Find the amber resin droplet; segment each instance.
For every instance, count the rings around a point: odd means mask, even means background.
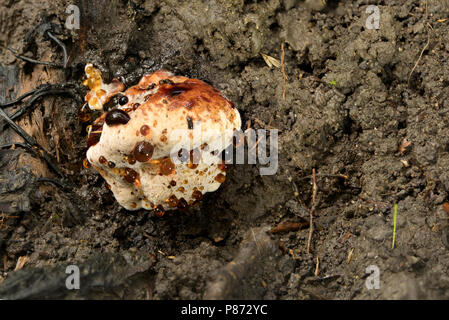
[[[133,153],[135,159],[140,162],[146,162],[151,159],[152,154],[154,149],[153,145],[148,142],[144,141],[140,141],[142,142],[137,143],[134,148]]]
[[[156,217],[162,217],[165,213],[165,211],[162,205],[157,205],[159,206],[154,207],[154,213]]]
[[[163,175],[168,175],[172,174],[175,168],[175,166],[171,160],[170,158],[164,158],[160,164],[160,173]]]
[[[113,109],[106,114],[105,121],[108,126],[120,125],[121,124],[126,124],[129,122],[130,118],[128,114],[124,111],[120,109]]]
[[[220,183],[223,183],[224,182],[226,178],[225,175],[224,175],[220,173],[215,177],[215,180]]]
[[[138,173],[134,170],[130,168],[126,168],[125,171],[124,179],[129,183],[134,183],[134,182],[138,177]]]

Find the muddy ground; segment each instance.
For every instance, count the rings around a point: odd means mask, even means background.
[[[0,150],[0,202],[3,214],[0,229],[0,298],[27,298],[202,299],[206,298],[297,299],[354,299],[449,298],[449,205],[449,135],[446,128],[449,123],[449,2],[428,0],[386,1],[318,1],[280,0],[258,1],[231,0],[153,1],[48,1],[0,0],[0,96],[4,103],[44,83],[81,82],[85,63],[93,62],[109,80],[115,76],[131,86],[144,74],[162,68],[209,82],[232,100],[240,111],[244,127],[279,129],[279,168],[275,176],[259,176],[260,165],[234,165],[219,190],[206,195],[200,205],[185,212],[173,211],[158,219],[149,211],[128,212],[118,205],[99,174],[81,165],[86,151],[86,126],[77,116],[83,92],[43,96],[33,104],[32,111],[16,121],[54,157],[67,179],[66,181],[34,153],[20,147]],[[55,34],[68,46],[69,68],[61,69],[22,61],[3,48],[8,45],[21,54],[59,63],[63,58],[60,47],[36,30],[46,21],[53,23]],[[66,266],[76,264],[82,269],[81,290],[66,290]],[[64,29],[67,5],[74,3],[81,9],[80,30]],[[368,29],[366,8],[373,3],[380,9],[380,29]],[[378,266],[381,288],[369,290],[365,284],[369,265]],[[1,122],[0,144],[21,141],[5,122]],[[271,228],[285,222],[299,223],[299,230],[270,233]],[[314,205],[314,230],[309,254],[307,250],[309,212]],[[268,67],[260,53],[279,59],[284,54],[283,68]],[[398,203],[395,248],[392,249],[394,203]],[[65,189],[37,179],[47,176],[67,184]],[[312,169],[316,169],[317,197],[312,203]],[[5,108],[9,115],[21,105]]]

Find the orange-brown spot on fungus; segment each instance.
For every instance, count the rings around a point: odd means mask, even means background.
[[[137,206],[138,205],[134,202],[132,202],[130,206],[133,208],[136,208]]]
[[[167,137],[165,135],[161,135],[160,137],[160,141],[164,143],[168,142],[167,141]]]
[[[184,192],[185,191],[184,187],[179,187],[178,190],[180,192]]]

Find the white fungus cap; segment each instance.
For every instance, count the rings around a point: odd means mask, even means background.
[[[202,81],[174,75],[166,71],[161,70],[143,77],[138,84],[119,94],[124,96],[119,99],[120,105],[99,117],[94,123],[89,133],[87,159],[100,173],[106,180],[119,203],[128,210],[147,209],[154,209],[160,212],[172,209],[183,208],[200,200],[203,194],[216,190],[225,179],[226,167],[222,162],[220,152],[231,144],[234,132],[241,129],[241,121],[238,109],[218,91]],[[112,92],[120,87],[115,83]],[[104,99],[102,105],[109,99]]]

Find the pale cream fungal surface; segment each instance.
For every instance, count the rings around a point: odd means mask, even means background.
[[[178,208],[182,209],[199,201],[205,193],[215,191],[225,179],[227,166],[221,161],[221,151],[231,145],[234,132],[242,127],[239,113],[232,103],[216,89],[200,80],[174,75],[169,72],[162,70],[143,76],[139,83],[123,92],[124,86],[116,79],[109,85],[104,84],[99,73],[92,65],[87,65],[86,70],[87,79],[84,83],[91,89],[85,97],[91,109],[101,109],[112,96],[117,96],[117,105],[106,111],[93,123],[89,131],[88,140],[87,160],[105,179],[118,202],[128,210],[146,209],[155,210],[156,215],[162,215],[164,211]],[[95,100],[100,89],[100,99]]]

